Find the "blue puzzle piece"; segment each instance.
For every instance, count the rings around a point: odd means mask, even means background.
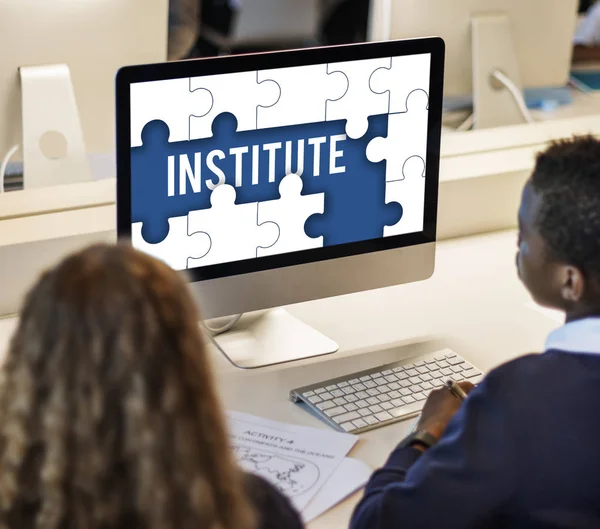
[[[387,137],[388,115],[378,115],[369,117],[369,129],[362,138],[348,141],[343,160],[346,169],[346,173],[323,179],[305,179],[303,194],[325,192],[324,213],[310,216],[305,225],[305,231],[309,237],[317,237],[323,234],[325,246],[355,242],[383,237],[384,227],[393,225],[400,221],[403,213],[402,206],[398,203],[385,204],[386,182],[386,162],[373,163],[366,158],[366,147],[374,137]]]
[[[314,229],[324,236],[324,244],[329,245],[383,236],[383,226],[395,224],[400,218],[402,210],[385,204],[385,162],[374,164],[366,158],[366,146],[372,138],[387,135],[387,114],[371,118],[369,132],[359,140],[344,139],[346,120],[237,132],[237,120],[231,113],[222,113],[213,120],[211,138],[169,143],[169,128],[163,121],[152,121],[145,126],[142,133],[143,146],[131,149],[132,196],[132,222],[143,222],[142,237],[149,243],[159,243],[169,234],[168,218],[187,215],[191,211],[209,208],[211,190],[216,184],[226,183],[236,187],[236,204],[267,201],[279,198],[279,182],[290,172],[301,172],[304,183],[303,195],[325,192],[325,211],[322,228],[315,219]],[[330,173],[331,167],[345,167],[345,172]],[[332,158],[332,149],[337,156]]]

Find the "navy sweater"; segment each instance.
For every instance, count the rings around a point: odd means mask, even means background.
[[[492,371],[477,388],[473,390],[437,445],[423,453],[413,448],[395,449],[382,469],[373,474],[366,488],[364,498],[354,511],[351,529],[430,529],[511,528],[527,529],[550,528],[600,528],[600,355],[548,351],[544,354],[521,357]]]

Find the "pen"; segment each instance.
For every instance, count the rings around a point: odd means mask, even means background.
[[[448,380],[445,385],[448,390],[456,397],[460,400],[462,401],[466,399],[467,395],[456,382],[452,380]]]

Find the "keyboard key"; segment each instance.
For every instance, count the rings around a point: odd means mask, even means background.
[[[428,391],[432,390],[434,386],[429,382],[424,382],[420,384],[420,386],[424,391]]]
[[[333,395],[330,394],[332,393],[327,392],[320,394],[320,395],[323,400],[330,400],[334,398]]]
[[[340,388],[340,389],[345,387],[349,386],[349,382],[344,382],[346,381],[342,382],[341,382],[336,385]]]
[[[355,403],[356,404],[358,408],[364,408],[369,406],[371,404],[366,400],[360,400]]]
[[[342,414],[346,412],[345,408],[342,406],[336,406],[336,407],[325,410],[325,414],[330,417],[334,417],[338,415]]]
[[[420,374],[420,379],[425,382],[426,381],[431,381],[433,377],[429,374],[422,374],[421,376]]]
[[[367,416],[363,419],[370,425],[373,425],[379,423],[379,420],[373,415],[369,415],[371,416]]]
[[[351,432],[356,429],[357,429],[354,425],[353,423],[348,421],[349,422],[347,422],[340,424],[340,427],[344,429],[347,432]]]
[[[391,375],[394,372],[391,370],[386,370],[382,372],[383,377]]]
[[[445,354],[446,359],[451,359],[456,357],[458,356],[454,353],[450,352]]]
[[[415,403],[392,409],[389,413],[395,418],[406,416],[410,414],[421,411],[423,406],[423,402],[415,402]]]
[[[325,388],[327,391],[331,392],[337,389],[337,385],[333,384],[335,385],[330,385]]]
[[[425,360],[425,364],[427,365],[431,365],[436,363],[436,361],[433,357],[432,359],[429,359]]]
[[[327,410],[336,406],[334,402],[332,401],[325,401],[318,404],[317,403],[317,408],[323,411]]]
[[[383,384],[378,387],[380,393],[386,393],[390,391],[390,389],[388,385],[387,384]]]
[[[410,380],[406,379],[408,380],[404,380],[400,383],[403,388],[409,387],[413,385],[410,381]]]
[[[371,388],[366,391],[368,395],[372,396],[376,396],[380,394],[380,392],[378,388]]]
[[[376,387],[376,384],[372,381],[374,380],[370,380],[365,382],[364,381],[364,385],[368,388],[370,389]]]
[[[462,372],[462,376],[465,378],[468,378],[480,375],[480,373],[477,369],[473,368],[467,370]]]
[[[457,365],[464,364],[464,360],[458,357],[455,357],[446,361],[452,366]]]
[[[371,405],[375,405],[379,404],[379,400],[375,397],[370,397],[365,401],[367,402]]]
[[[410,369],[405,372],[410,376],[408,377],[414,377],[418,375],[419,374],[417,370],[415,369]]]
[[[355,389],[353,387],[349,386],[348,387],[344,387],[342,390],[346,396],[347,395],[353,394],[355,393]]]
[[[317,395],[313,395],[308,397],[308,401],[313,404],[315,404],[319,403],[323,401],[323,399]]]
[[[375,378],[375,376],[372,380],[377,387],[381,386],[381,385],[385,384],[385,379],[382,377]]]
[[[378,405],[374,405],[369,408],[370,411],[375,414],[383,411],[383,407],[382,409],[381,406],[377,404]]]
[[[448,368],[445,368],[441,370],[442,375],[446,377],[454,375],[452,370]]]
[[[410,404],[416,402],[416,400],[411,396],[406,396],[401,398],[405,404]]]
[[[393,375],[386,376],[385,379],[388,383],[393,383],[398,381],[398,377],[392,374]]]
[[[388,386],[390,389],[390,390],[394,391],[399,389],[401,387],[399,383],[395,382],[393,382],[388,385]]]
[[[357,401],[359,399],[354,395],[346,395],[345,398],[349,403],[353,403]]]
[[[387,402],[392,399],[386,394],[382,394],[377,397],[378,398],[380,402]]]
[[[365,399],[369,397],[368,393],[364,392],[366,391],[361,391],[357,393],[356,392],[355,396],[360,399]]]
[[[401,396],[399,391],[392,391],[388,393],[388,397],[389,395],[391,399],[396,399],[401,397],[399,396]]]
[[[412,391],[408,388],[403,388],[400,390],[400,394],[403,396],[407,396],[412,394]]]
[[[338,397],[338,398],[333,399],[333,402],[337,405],[344,405],[347,403],[346,399],[342,397]]]
[[[439,362],[440,361],[444,361],[445,359],[445,354],[439,354],[435,356],[434,359]]]
[[[321,394],[325,392],[326,391],[325,388],[320,388],[316,390],[315,391],[316,394]]]
[[[352,412],[345,413],[336,417],[335,416],[335,421],[339,423],[344,423],[342,422],[351,421],[360,418],[360,416],[356,411],[352,411]]]
[[[393,419],[393,416],[388,413],[387,411],[383,411],[375,414],[376,418],[380,420],[381,422]]]
[[[358,384],[354,384],[353,387],[356,391],[363,391],[366,389],[367,389],[365,385],[360,383],[356,383]]]
[[[426,394],[423,392],[415,392],[417,393],[413,393],[412,396],[416,401],[421,401],[426,399]]]
[[[359,379],[355,378],[350,380],[349,379],[349,384],[353,385],[359,383]]]
[[[450,368],[454,373],[461,373],[462,371],[462,367],[459,365],[455,365]]]
[[[432,371],[429,373],[431,377],[435,379],[436,378],[443,376],[441,372],[441,370],[437,369],[433,371]]]
[[[335,397],[342,397],[344,394],[341,390],[337,389],[329,392]]]
[[[413,377],[412,376],[409,380],[412,385],[417,385],[421,383],[421,379],[417,376]]]
[[[365,408],[357,410],[360,416],[361,414],[361,417],[365,417],[372,414],[371,413],[370,410],[366,408]]]
[[[437,364],[439,368],[445,368],[449,367],[449,365],[447,361],[443,360],[442,361],[438,361]]]
[[[385,410],[388,410],[394,408],[394,406],[390,403],[392,402],[385,402],[379,405]]]
[[[349,403],[344,406],[347,411],[354,411],[358,409],[358,408],[355,404],[351,403]]]
[[[315,393],[314,391],[309,391],[303,394],[305,398],[307,398],[316,394]]]
[[[397,374],[399,381],[405,380],[409,378],[408,372],[407,371],[403,371],[405,372],[399,373]]]
[[[419,374],[424,374],[429,372],[429,368],[425,366],[419,366],[421,367],[417,367],[417,372],[418,370]]]
[[[397,374],[403,371],[404,369],[404,367],[400,367],[402,366],[398,367],[397,367],[392,370],[393,372]]]
[[[357,419],[353,421],[352,422],[357,429],[359,428],[363,428],[369,425],[367,423],[365,420],[361,419]]]
[[[367,375],[360,377],[359,381],[364,382],[371,380],[371,375]]]

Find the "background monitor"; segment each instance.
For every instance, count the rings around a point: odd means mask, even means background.
[[[506,89],[503,94],[500,86],[492,86],[490,75],[494,69],[498,69],[508,76],[518,88],[539,88],[564,86],[568,83],[572,53],[572,41],[577,21],[578,0],[371,0],[370,29],[371,40],[423,37],[427,35],[440,35],[447,45],[445,85],[445,98],[474,95],[476,107],[479,103],[486,108],[479,108],[480,126],[512,124],[523,119]]]
[[[0,48],[5,51],[0,55],[0,160],[13,146],[22,144],[22,120],[20,67],[64,64],[68,66],[83,130],[83,137],[88,153],[114,153],[115,139],[114,94],[114,78],[118,69],[124,65],[154,62],[167,59],[168,0],[84,0],[3,0],[0,19]],[[40,98],[41,107],[51,110],[57,105],[52,94],[46,94],[46,99]],[[22,150],[15,152],[14,160],[22,159]]]
[[[202,302],[203,315],[208,318],[241,313],[429,278],[434,268],[443,71],[443,41],[434,38],[208,59],[123,68],[117,76],[117,202],[119,235],[131,238],[133,246],[168,262],[174,269],[187,271]]]

